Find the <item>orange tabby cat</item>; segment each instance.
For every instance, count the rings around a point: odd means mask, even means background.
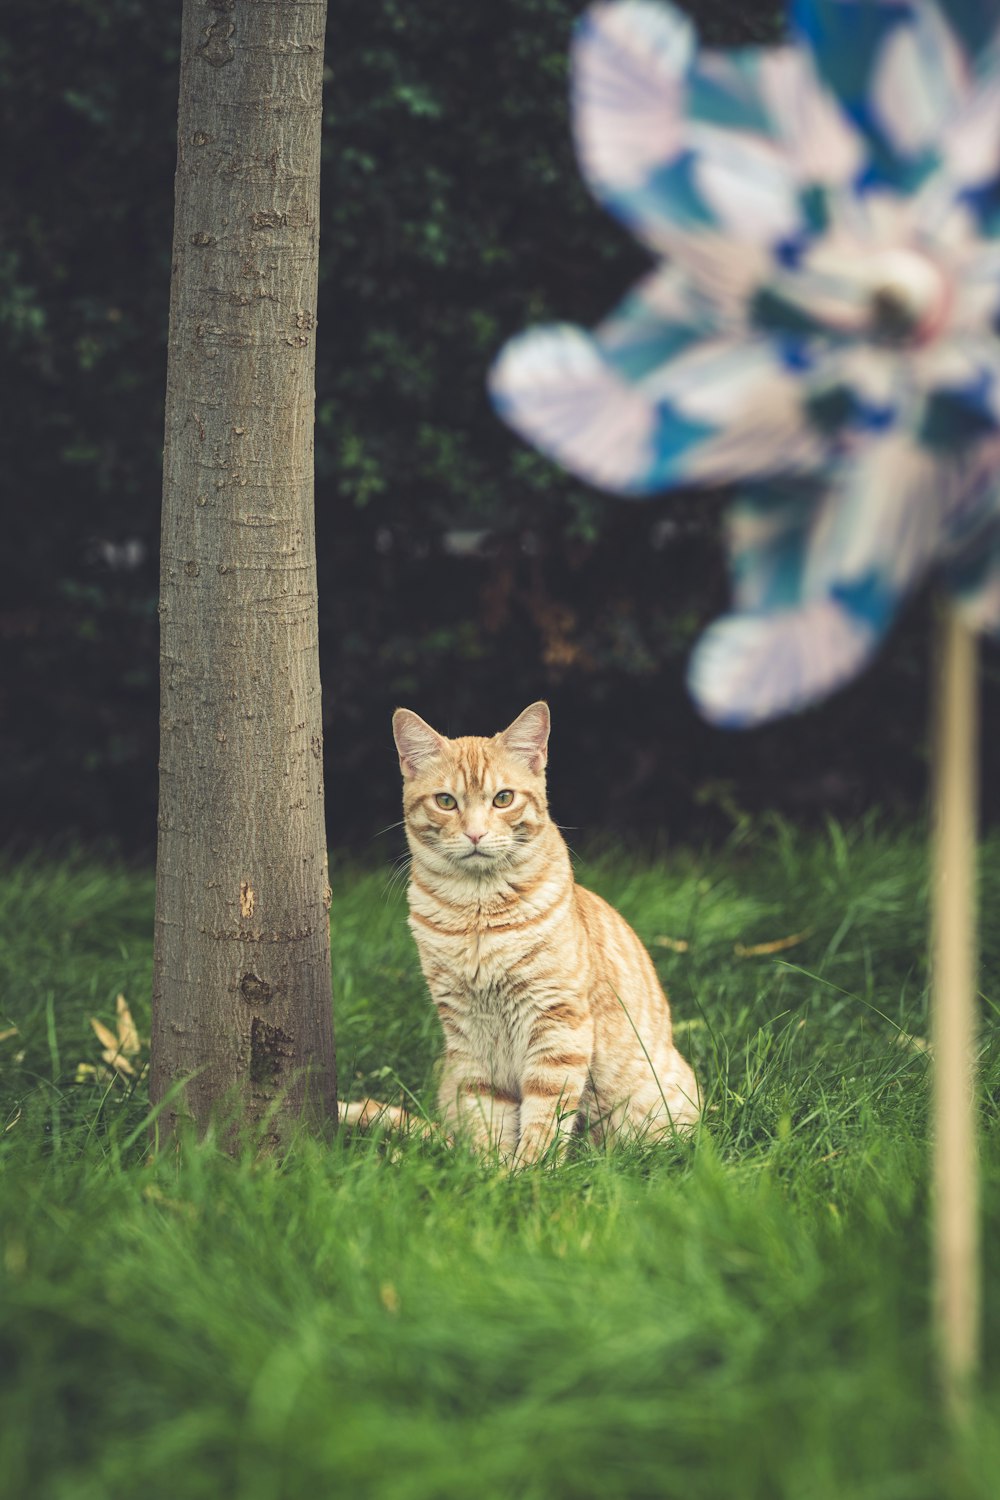
[[[412,855],[408,919],[444,1034],[445,1051],[438,1103],[449,1128],[520,1166],[560,1152],[573,1128],[588,1128],[597,1140],[624,1130],[656,1138],[693,1123],[699,1114],[698,1089],[691,1068],[672,1044],[670,1009],[648,954],[626,921],[597,895],[576,885],[564,839],[548,816],[545,777],[550,718],[545,702],[529,706],[507,729],[491,738],[445,739],[409,709],[397,709],[392,723],[403,776],[406,835]]]

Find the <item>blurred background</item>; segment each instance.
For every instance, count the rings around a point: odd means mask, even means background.
[[[616,302],[647,262],[632,240],[587,198],[573,163],[566,99],[566,46],[579,1],[329,0],[317,384],[316,495],[329,835],[333,845],[362,849],[398,815],[399,779],[388,719],[397,703],[413,707],[444,733],[492,733],[541,695],[553,706],[552,790],[555,817],[588,832],[706,841],[766,808],[802,821],[850,817],[875,803],[909,815],[925,796],[929,599],[915,600],[873,671],[826,706],[749,735],[712,730],[697,718],[684,691],[685,658],[697,633],[727,602],[719,525],[726,495],[679,494],[653,503],[625,503],[590,492],[520,445],[494,418],[483,389],[487,365],[507,335],[540,318],[590,322]],[[143,857],[155,847],[157,728],[157,551],[180,7],[129,0],[36,0],[6,12],[0,44],[0,129],[5,144],[0,219],[0,334],[3,376],[0,475],[4,564],[0,604],[0,843],[14,848],[98,840]],[[687,7],[709,43],[775,40],[782,21],[774,3],[692,0]],[[1000,653],[988,646],[984,663],[985,746],[992,744],[1000,713]],[[986,776],[984,817],[997,820],[1000,796]]]

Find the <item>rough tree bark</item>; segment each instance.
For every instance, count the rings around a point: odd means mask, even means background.
[[[184,0],[166,409],[161,572],[161,751],[151,1075],[153,1102],[163,1101],[176,1079],[196,1074],[160,1115],[168,1132],[183,1113],[203,1128],[219,1103],[280,1136],[282,1122],[305,1115],[317,1124],[336,1115],[323,788],[313,500],[313,433],[320,140],[325,0]]]

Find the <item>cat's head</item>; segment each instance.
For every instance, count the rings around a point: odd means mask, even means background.
[[[411,849],[441,871],[452,870],[476,878],[516,866],[548,822],[545,776],[550,719],[547,704],[538,701],[524,710],[508,728],[490,738],[468,737],[449,739],[438,733],[413,711],[400,707],[393,716],[393,731],[404,781],[403,791],[405,822]]]

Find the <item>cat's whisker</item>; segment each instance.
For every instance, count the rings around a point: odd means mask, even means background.
[[[383,889],[383,899],[386,901],[401,888],[404,880],[408,875],[411,862],[411,855],[407,852],[397,857],[391,872]]]
[[[372,841],[395,829],[403,827],[405,823],[405,819],[401,819],[380,830],[372,836],[371,841]]]

